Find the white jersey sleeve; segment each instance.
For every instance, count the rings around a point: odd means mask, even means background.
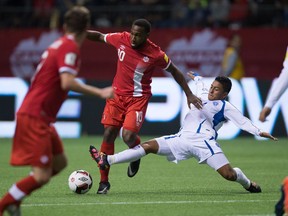
[[[200,111],[196,107],[191,108],[185,117],[183,123],[180,133],[185,137],[193,137],[195,133],[204,134],[208,137],[212,137],[217,140],[218,135],[217,131],[222,127],[224,122],[228,120],[232,121],[237,127],[250,133],[259,136],[261,130],[257,127],[235,107],[227,101],[223,100],[213,100],[211,101],[207,100],[203,101],[203,107]]]
[[[259,136],[259,135],[261,132],[261,130],[257,127],[246,117],[235,107],[230,103],[226,101],[226,105],[224,111],[224,117],[229,120],[233,122],[235,125],[241,129],[246,131],[252,134]]]
[[[279,76],[275,82],[273,84],[269,92],[268,97],[266,101],[265,106],[266,107],[272,108],[282,95],[288,87],[288,48],[287,46],[286,55],[283,64],[283,68]]]

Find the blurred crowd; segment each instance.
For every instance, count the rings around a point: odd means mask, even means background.
[[[84,5],[90,9],[92,13],[92,25],[95,27],[126,27],[130,26],[132,21],[137,18],[145,18],[151,21],[153,27],[160,28],[164,28],[193,27],[197,28],[206,27],[218,28],[225,27],[231,28],[252,27],[284,27],[288,26],[288,0],[0,0],[0,28],[27,28],[31,27],[35,28],[59,28],[62,23],[64,12],[74,5]]]

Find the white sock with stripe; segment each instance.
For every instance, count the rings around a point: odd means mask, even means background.
[[[245,189],[248,189],[250,186],[251,182],[242,171],[240,168],[233,168],[237,174],[237,177],[236,182],[240,183]]]
[[[130,162],[135,161],[141,158],[147,154],[141,145],[138,145],[133,148],[125,150],[121,152],[117,153],[113,155],[107,155],[107,158],[108,162],[110,165],[120,163]]]

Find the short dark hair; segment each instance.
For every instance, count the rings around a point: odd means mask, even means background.
[[[217,81],[222,84],[223,88],[225,92],[229,93],[232,87],[232,83],[230,79],[228,77],[224,76],[218,76],[214,79]]]
[[[64,23],[66,24],[67,31],[78,34],[83,32],[86,31],[86,30],[90,23],[90,13],[88,9],[86,7],[82,6],[75,6],[69,10],[65,13],[64,19]]]
[[[132,25],[134,26],[135,25],[139,26],[144,28],[146,33],[150,33],[151,28],[151,24],[148,20],[144,19],[138,19],[134,21]]]

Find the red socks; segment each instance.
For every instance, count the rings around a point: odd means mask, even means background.
[[[101,146],[101,147],[100,151],[103,152],[108,155],[113,155],[114,153],[114,148],[115,150],[114,143],[109,143],[103,142]],[[104,170],[100,170],[100,174],[101,176],[100,181],[103,182],[108,182],[108,177],[110,169],[109,167],[108,169]],[[132,148],[138,145],[141,141],[139,136],[137,135],[134,145],[129,148]]]
[[[29,176],[21,180],[12,186],[9,190],[9,192],[4,195],[0,202],[0,212],[4,210],[8,205],[13,204],[19,204],[24,197],[25,197],[35,190],[41,187],[42,186],[38,184],[35,179],[34,176]]]
[[[108,155],[113,155],[114,153],[114,143],[109,143],[103,142],[101,146],[101,150],[99,151],[103,152]],[[100,170],[100,174],[101,176],[100,181],[103,182],[108,182],[108,177],[110,168],[109,168],[105,170]]]

